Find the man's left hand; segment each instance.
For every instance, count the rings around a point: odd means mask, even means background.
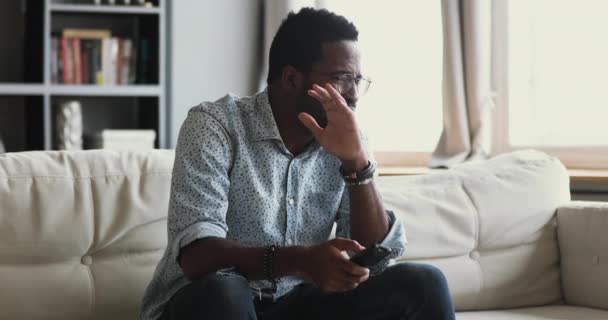
[[[298,115],[298,117],[305,127],[309,129],[318,143],[322,146],[331,154],[341,160],[346,169],[359,170],[367,165],[368,161],[367,155],[362,145],[358,127],[356,121],[354,111],[349,108],[345,100],[335,88],[329,84],[322,87],[315,84],[308,94],[319,101],[326,112],[327,124],[325,128],[321,128],[315,119],[309,114],[303,112]]]

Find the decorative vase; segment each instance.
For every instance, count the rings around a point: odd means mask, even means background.
[[[83,128],[81,106],[80,102],[76,101],[66,101],[59,106],[59,111],[57,115],[57,123],[58,146],[60,150],[82,150],[83,143],[82,138]]]

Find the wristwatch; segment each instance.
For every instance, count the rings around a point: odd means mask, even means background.
[[[363,169],[359,171],[351,171],[349,172],[345,171],[343,166],[340,167],[340,172],[347,186],[356,186],[370,183],[373,179],[375,171],[375,165],[370,161],[368,161],[368,165]]]

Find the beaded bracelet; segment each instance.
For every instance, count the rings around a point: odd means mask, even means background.
[[[263,270],[265,278],[272,282],[276,286],[279,280],[275,277],[273,268],[274,264],[274,256],[277,250],[277,244],[266,245],[263,257]]]

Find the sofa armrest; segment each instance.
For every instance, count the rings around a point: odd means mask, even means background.
[[[558,238],[561,257],[561,273],[564,298],[567,304],[608,309],[608,202],[593,202],[573,201],[559,208],[557,212]]]

